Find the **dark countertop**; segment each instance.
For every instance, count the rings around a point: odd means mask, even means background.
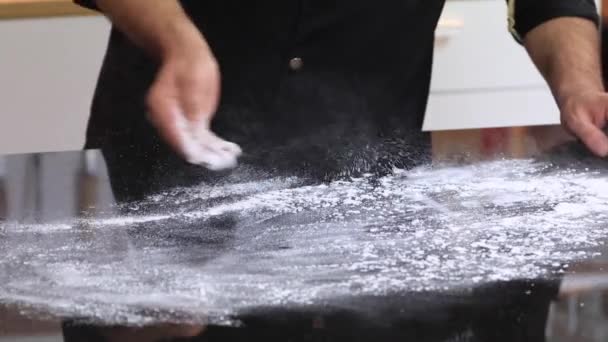
[[[579,149],[568,149],[538,160],[506,160],[459,167],[424,167],[379,179],[367,177],[324,185],[288,176],[265,177],[264,173],[244,167],[231,175],[213,176],[193,177],[201,170],[173,168],[167,183],[151,177],[130,156],[113,156],[95,151],[4,156],[0,158],[0,341],[38,338],[43,341],[271,340],[282,341],[403,340],[426,341],[606,341],[608,337],[606,302],[608,275],[604,274],[608,189],[604,162],[583,158]]]

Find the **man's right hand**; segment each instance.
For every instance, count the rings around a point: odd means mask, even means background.
[[[161,61],[161,66],[155,81],[150,90],[147,101],[150,121],[156,128],[163,139],[179,154],[191,163],[203,165],[212,170],[219,170],[236,166],[237,159],[241,152],[239,147],[218,137],[210,131],[210,123],[219,101],[220,93],[220,74],[218,65],[202,34],[190,20],[177,0],[96,0],[97,5],[112,22],[133,41]]]
[[[202,165],[212,170],[219,170],[235,167],[241,150],[236,144],[225,141],[214,134],[210,129],[211,120],[217,108],[220,95],[220,74],[218,65],[209,48],[204,44],[194,43],[184,45],[184,49],[169,54],[165,57],[154,83],[150,90],[148,97],[149,118],[152,124],[156,127],[162,138],[190,163]]]

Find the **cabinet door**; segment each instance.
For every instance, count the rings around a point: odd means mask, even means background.
[[[432,84],[432,91],[437,92],[487,89],[496,88],[515,88],[525,86],[540,86],[544,81],[528,57],[525,49],[514,40],[508,30],[508,12],[505,0],[466,0],[464,1],[447,1],[444,11],[436,32],[436,46]]]
[[[529,58],[525,49],[515,41],[508,31],[506,2],[502,0],[465,0],[463,1],[448,1],[436,32],[436,48],[430,99],[423,127],[424,131],[450,130],[543,125],[559,124],[559,111],[545,82]]]
[[[559,111],[549,90],[543,87],[525,87],[518,89],[467,92],[463,93],[456,92],[452,93],[432,94],[429,99],[429,103],[423,126],[423,131],[431,131],[465,129],[481,128],[547,125],[560,124]]]

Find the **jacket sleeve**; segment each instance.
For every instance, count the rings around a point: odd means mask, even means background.
[[[509,17],[509,27],[510,31],[517,40],[521,42],[527,33],[537,26],[552,19],[560,17],[576,17],[585,18],[599,24],[599,18],[597,9],[594,0],[507,0]]]
[[[94,0],[74,0],[75,3],[79,5],[87,8],[96,10],[98,9],[95,2],[97,2]]]

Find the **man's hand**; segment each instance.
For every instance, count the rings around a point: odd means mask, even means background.
[[[560,105],[561,111],[561,120],[563,124],[571,133],[580,138],[591,151],[595,154],[602,157],[608,156],[608,138],[601,128],[605,127],[608,117],[608,94],[602,91],[582,91],[582,92],[565,97]]]
[[[188,161],[195,164],[201,164],[212,170],[218,170],[236,166],[237,159],[241,152],[238,146],[223,140],[210,131],[210,123],[219,101],[220,91],[220,74],[217,62],[204,38],[185,13],[177,0],[97,0],[98,7],[109,17],[111,21],[137,44],[161,61],[161,66],[155,81],[150,90],[147,101],[150,121],[157,129],[163,139]]]
[[[608,96],[604,88],[601,69],[599,49],[600,45],[598,28],[590,21],[585,19],[565,17],[551,20],[537,27],[528,33],[525,38],[525,45],[533,60],[547,81],[552,90],[561,111],[561,122],[566,129],[584,142],[589,149],[598,156],[604,157],[608,155],[608,138],[602,130],[607,122],[608,116]]]
[[[237,145],[223,140],[210,131],[211,120],[217,108],[220,94],[220,74],[218,65],[210,50],[205,46],[196,48],[199,44],[195,43],[185,45],[189,49],[167,55],[148,95],[149,119],[158,130],[161,136],[190,163],[203,165],[212,170],[217,170],[235,167],[241,151]]]

